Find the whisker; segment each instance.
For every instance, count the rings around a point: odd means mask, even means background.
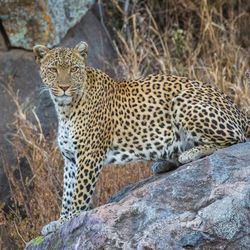
[[[76,91],[76,90],[80,90],[80,87],[78,86],[74,86],[76,87],[72,87],[71,90]]]
[[[58,96],[59,94],[60,93],[56,91],[52,91],[53,95]]]

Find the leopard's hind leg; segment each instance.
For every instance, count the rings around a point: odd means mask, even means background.
[[[223,148],[238,143],[246,141],[245,132],[245,120],[243,115],[231,101],[222,94],[210,87],[206,87],[198,89],[191,88],[182,92],[172,101],[171,112],[171,116],[173,127],[177,133],[181,134],[180,131],[184,131],[183,133],[186,137],[195,143],[193,147],[184,147],[184,151],[180,152],[178,159],[181,164],[186,163],[211,154],[218,149]]]

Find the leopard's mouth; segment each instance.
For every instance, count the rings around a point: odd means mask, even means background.
[[[73,98],[79,94],[79,88],[75,87],[70,87],[69,89],[65,90],[60,89],[55,87],[51,87],[50,90],[51,95],[56,102],[61,105],[68,104],[72,101]]]

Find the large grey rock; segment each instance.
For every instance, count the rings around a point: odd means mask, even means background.
[[[50,0],[46,1],[42,0],[37,1],[17,0],[4,0],[0,2],[0,18],[6,33],[8,36],[11,46],[16,47],[21,47],[27,49],[31,49],[36,44],[42,44],[50,46],[57,45],[71,27],[73,27],[83,16],[86,13],[90,6],[95,1],[91,0],[76,0],[72,1],[62,0]]]
[[[55,249],[83,249],[87,250],[96,249],[136,249],[140,250],[147,249],[201,249],[249,249],[250,241],[250,142],[243,144],[235,145],[217,152],[210,156],[183,166],[172,172],[150,178],[136,186],[120,198],[114,198],[114,202],[81,214],[68,222],[58,231],[50,235],[32,241],[26,246],[26,250]]]

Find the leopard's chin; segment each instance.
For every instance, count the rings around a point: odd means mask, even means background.
[[[72,96],[64,95],[62,96],[54,96],[54,99],[57,104],[62,106],[65,105],[69,105],[72,101],[73,97]]]

